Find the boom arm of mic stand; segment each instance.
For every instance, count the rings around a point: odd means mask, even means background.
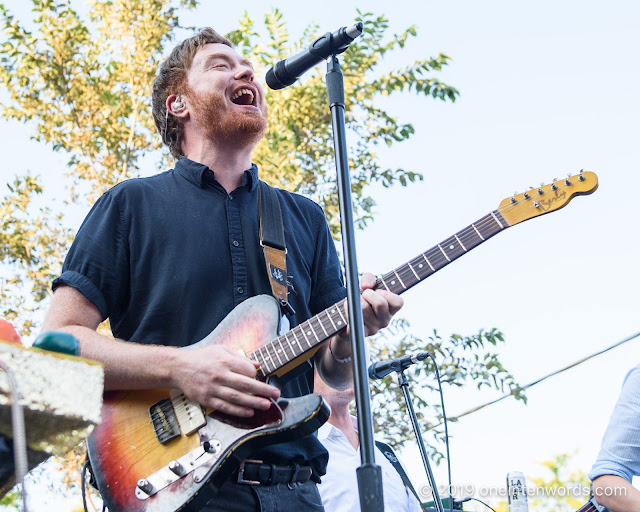
[[[354,380],[362,465],[357,470],[357,475],[361,510],[369,512],[384,512],[381,468],[375,464],[374,445],[369,386],[364,338],[364,328],[361,305],[356,253],[353,214],[344,117],[344,82],[337,57],[333,55],[328,61],[326,78],[328,99],[332,117],[333,136],[336,161],[337,175],[347,289],[349,326],[354,370]]]

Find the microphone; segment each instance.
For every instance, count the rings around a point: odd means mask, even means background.
[[[286,59],[277,62],[267,73],[265,79],[268,86],[275,91],[291,85],[304,73],[319,63],[332,55],[344,52],[352,41],[362,34],[364,25],[361,21],[350,27],[342,27],[332,34],[328,32],[314,41],[309,47]]]
[[[421,352],[414,355],[409,355],[389,361],[383,362],[377,362],[370,365],[368,369],[368,374],[371,379],[381,379],[390,373],[394,371],[398,372],[429,357],[429,353],[425,352]]]

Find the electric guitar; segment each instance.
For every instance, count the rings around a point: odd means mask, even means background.
[[[110,512],[156,512],[198,510],[205,504],[243,460],[267,444],[274,444],[310,434],[327,420],[330,412],[320,396],[313,394],[296,398],[275,400],[268,411],[256,411],[252,418],[233,417],[214,410],[206,410],[174,389],[105,392],[101,423],[87,441],[89,457],[98,487]],[[330,307],[279,337],[280,308],[272,296],[262,295],[247,300],[240,304],[204,339],[182,351],[219,342],[243,353],[260,364],[257,378],[280,376],[312,356],[322,343],[346,327],[344,300]],[[498,208],[432,248],[378,279],[375,287],[400,294],[507,228],[524,221],[562,208],[575,196],[590,194],[598,188],[597,176],[591,172],[581,173],[503,200]]]

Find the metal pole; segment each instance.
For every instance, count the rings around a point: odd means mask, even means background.
[[[25,477],[28,471],[27,451],[25,426],[23,409],[20,403],[20,395],[15,377],[12,371],[7,364],[0,359],[0,368],[6,373],[9,383],[11,395],[11,414],[12,420],[13,442],[15,473],[16,484],[20,486],[20,492],[23,504],[23,510],[27,512],[27,498],[25,486]]]
[[[384,512],[381,468],[375,464],[373,429],[371,416],[370,397],[364,336],[364,328],[361,305],[354,230],[353,213],[344,116],[344,82],[337,57],[334,55],[328,59],[326,80],[329,105],[331,112],[342,230],[342,236],[347,288],[349,327],[354,369],[354,379],[358,426],[360,440],[361,466],[356,470],[357,475],[361,510],[368,512]]]
[[[444,512],[443,504],[442,504],[431,468],[428,459],[424,442],[412,402],[408,389],[408,382],[403,370],[398,372],[398,382],[403,392],[404,398],[408,408],[416,439],[421,455],[427,476],[429,484],[432,490],[432,494],[437,512]]]

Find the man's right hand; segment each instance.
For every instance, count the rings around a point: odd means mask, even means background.
[[[249,417],[254,414],[254,409],[267,409],[270,405],[269,398],[278,398],[280,394],[278,389],[255,379],[258,365],[245,356],[238,353],[223,345],[216,344],[190,349],[132,343],[107,337],[95,332],[102,318],[97,308],[77,290],[68,286],[60,286],[54,294],[50,309],[44,323],[43,330],[60,330],[74,335],[79,341],[81,356],[102,362],[105,368],[105,390],[126,390],[175,387],[194,400],[208,408],[212,408],[231,415]]]
[[[265,410],[271,406],[270,398],[277,399],[280,395],[279,389],[255,379],[259,364],[223,345],[216,344],[196,349],[178,350],[177,363],[173,377],[174,387],[178,388],[188,397],[202,405],[231,415],[249,417],[254,414],[254,409]]]

